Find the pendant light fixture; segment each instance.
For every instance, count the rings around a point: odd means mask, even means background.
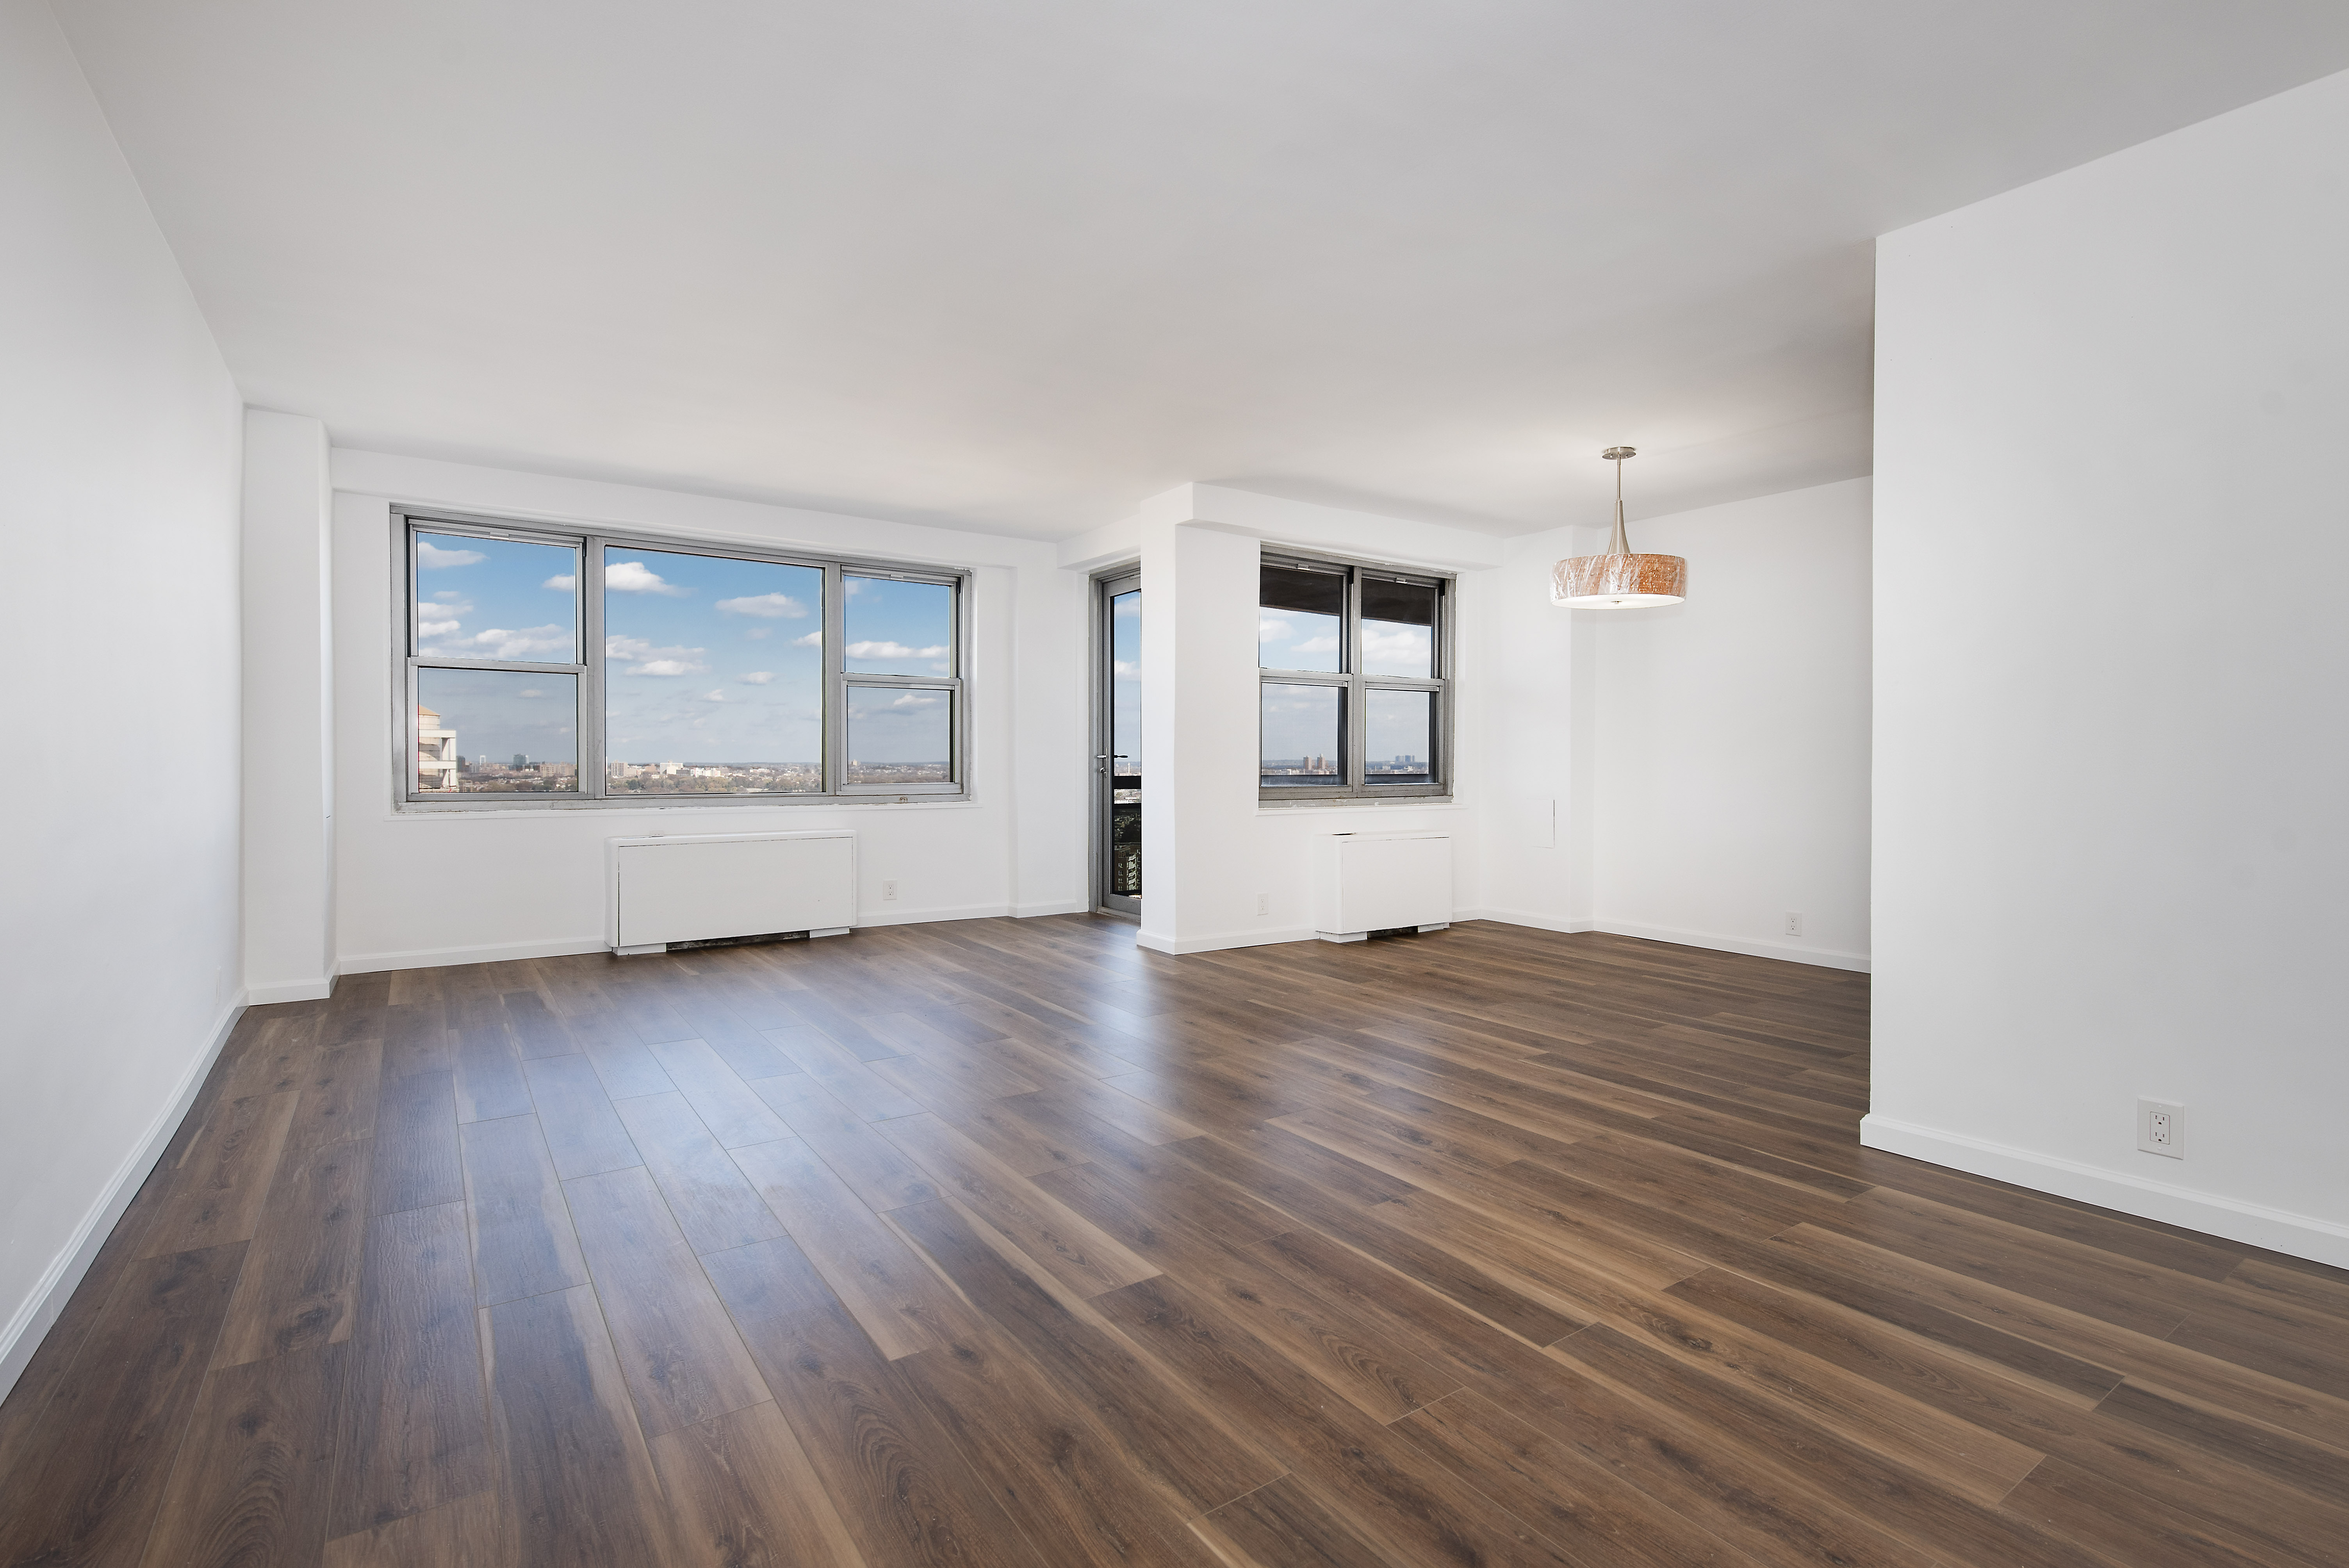
[[[1606,554],[1563,559],[1554,565],[1551,600],[1556,605],[1586,609],[1627,609],[1677,603],[1686,596],[1686,561],[1679,556],[1631,553],[1627,540],[1622,496],[1622,460],[1637,455],[1631,447],[1611,447],[1600,455],[1616,464],[1616,498],[1613,536]]]

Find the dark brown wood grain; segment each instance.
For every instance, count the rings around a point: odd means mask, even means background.
[[[1308,942],[1175,958],[1139,949],[1116,922],[1056,916],[869,929],[848,938],[620,959],[596,954],[347,976],[331,1000],[248,1009],[150,1177],[0,1410],[0,1563],[227,1564],[954,1568],[2341,1568],[2349,1534],[2349,1273],[1859,1147],[1868,1084],[1866,977],[1695,949],[1487,924],[1345,947]]]
[[[468,1231],[461,1202],[381,1215],[367,1225],[357,1316],[338,1446],[331,1537],[349,1534],[466,1496],[491,1484]]]
[[[181,1449],[245,1249],[241,1243],[142,1259],[126,1269],[105,1308],[89,1326],[72,1376],[55,1385],[39,1411],[39,1440],[18,1446],[0,1492],[0,1563],[138,1563]]]

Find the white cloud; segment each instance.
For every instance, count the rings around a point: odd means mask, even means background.
[[[566,592],[576,591],[576,578],[574,574],[560,574],[547,578],[542,585],[547,589]]]
[[[1113,615],[1119,618],[1138,618],[1142,610],[1138,596],[1130,597],[1121,594],[1113,603]]]
[[[605,638],[605,658],[626,665],[626,674],[661,676],[675,676],[704,671],[709,666],[698,660],[707,651],[698,647],[656,647],[645,639],[611,634]]]
[[[1363,629],[1365,657],[1369,660],[1392,659],[1424,662],[1429,654],[1430,634],[1427,628],[1406,627],[1391,630],[1380,630],[1366,623]]]
[[[1116,676],[1133,677],[1138,677],[1142,673],[1139,665],[1122,660],[1115,660],[1113,664],[1113,672]]]
[[[803,618],[809,612],[804,604],[779,592],[758,595],[739,597],[719,601],[716,609],[723,614],[753,615],[764,618]]]
[[[843,581],[845,597],[855,597],[867,591],[871,584],[869,580],[853,576],[848,576]]]
[[[465,598],[461,591],[451,590],[435,593],[432,597],[441,610],[448,614],[458,614],[469,612],[474,608],[472,603]]]
[[[754,671],[740,675],[738,678],[740,683],[761,686],[769,684],[775,678],[772,671]]]
[[[456,633],[460,629],[460,622],[452,619],[445,621],[420,620],[419,625],[419,636],[429,639],[448,636]]]
[[[791,645],[800,647],[820,648],[823,642],[822,631],[813,631],[800,637],[793,639]]]
[[[722,689],[714,689],[703,696],[702,700],[714,703],[723,702],[725,700]]]
[[[605,573],[605,584],[607,590],[628,593],[647,593],[670,596],[685,596],[690,593],[689,589],[668,583],[640,562],[623,562],[607,564]]]
[[[863,659],[934,659],[941,657],[949,651],[946,645],[934,645],[917,649],[894,641],[861,641],[847,645],[846,653],[852,657]]]
[[[747,639],[762,640],[771,635],[774,628],[766,626],[745,628],[743,634]]]
[[[449,637],[449,645],[466,645],[481,651],[491,657],[510,660],[542,659],[554,655],[560,662],[568,662],[573,649],[573,633],[570,627],[553,624],[525,630],[491,628],[468,638]]]
[[[1309,639],[1296,645],[1293,651],[1305,654],[1318,654],[1335,653],[1339,647],[1339,639],[1334,636],[1321,636]]]
[[[894,700],[890,706],[895,710],[918,710],[936,707],[946,699],[936,695],[908,693]]]
[[[944,661],[931,663],[930,667],[933,674],[946,675],[950,673],[950,665]]]
[[[537,698],[543,697],[545,694],[543,690],[536,688],[526,688],[516,694],[523,698]]]
[[[1292,634],[1292,628],[1288,623],[1276,618],[1259,617],[1259,637],[1261,641],[1271,641],[1283,639]]]
[[[416,543],[419,570],[439,570],[476,564],[488,558],[478,551],[444,549],[419,539]]]

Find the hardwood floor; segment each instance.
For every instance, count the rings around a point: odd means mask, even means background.
[[[794,1568],[1422,1565],[2224,1565],[2349,1563],[2349,1274],[1863,1150],[1868,985],[1863,976],[1682,948],[1487,924],[1347,947],[1310,943],[1170,959],[1134,948],[1127,925],[1066,917],[885,928],[835,940],[612,961],[603,955],[348,977],[331,1002],[251,1009],[181,1130],[0,1413],[0,1564]]]

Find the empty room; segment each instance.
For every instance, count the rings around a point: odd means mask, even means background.
[[[0,1026],[0,1568],[2349,1568],[2349,8],[2336,0],[1459,4],[420,0],[0,0],[0,500],[14,688]]]

